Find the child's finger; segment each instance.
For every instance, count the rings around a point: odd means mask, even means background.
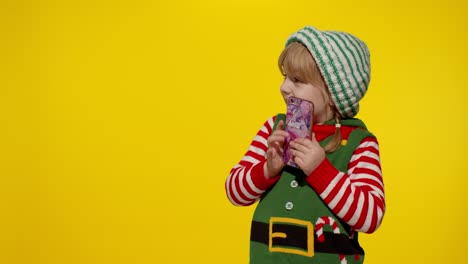
[[[274,142],[278,142],[281,144],[283,144],[285,141],[288,135],[288,133],[284,131],[275,131],[275,133],[274,133],[269,137],[267,141],[268,145],[269,146],[273,145]]]
[[[284,138],[280,137],[272,136],[267,140],[267,146],[270,147],[274,147],[278,145],[278,144],[282,144],[284,142]]]
[[[275,131],[274,135],[277,136],[279,136],[284,139],[289,137],[289,133],[283,130],[278,130],[280,131]]]
[[[271,149],[267,149],[266,154],[267,160],[271,159]]]
[[[314,142],[318,142],[315,136],[315,133],[312,133],[311,137],[311,141]]]
[[[295,139],[293,143],[295,144],[293,145],[298,145],[303,146],[309,148],[313,145],[313,144],[312,140],[305,138],[299,138]]]
[[[284,121],[282,120],[280,120],[278,124],[277,129],[282,130],[284,130]]]
[[[304,145],[298,142],[299,141],[295,141],[290,143],[291,149],[294,150],[294,153],[301,152],[305,152],[307,149],[308,148]]]

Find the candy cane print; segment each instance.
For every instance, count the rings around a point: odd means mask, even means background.
[[[320,242],[324,242],[325,238],[324,236],[323,229],[324,225],[328,225],[332,227],[334,233],[336,234],[340,234],[340,231],[338,226],[336,222],[332,217],[322,216],[316,221],[316,230],[317,240]],[[340,254],[339,256],[341,264],[347,264],[347,260],[345,259],[345,255]]]
[[[316,222],[316,234],[319,242],[324,242],[325,238],[323,233],[323,229],[324,225],[328,225],[332,227],[334,233],[336,234],[340,234],[340,231],[338,226],[335,221],[332,217],[323,216],[323,217],[318,218],[318,220]]]

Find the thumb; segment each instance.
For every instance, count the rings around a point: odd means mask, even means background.
[[[316,142],[318,142],[315,136],[315,134],[313,131],[311,134],[311,141],[315,143]]]
[[[280,120],[277,127],[278,130],[284,130],[284,121],[282,120]]]

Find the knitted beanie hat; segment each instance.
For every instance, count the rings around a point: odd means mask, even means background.
[[[304,45],[312,55],[329,90],[336,107],[343,117],[348,118],[354,117],[359,112],[359,101],[364,95],[367,90],[370,80],[370,55],[366,44],[351,34],[343,32],[329,31],[320,31],[312,27],[308,26],[290,36],[286,42],[286,46],[292,42],[298,42]]]

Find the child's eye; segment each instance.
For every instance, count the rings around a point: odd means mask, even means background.
[[[302,83],[302,80],[296,77],[293,77],[291,80],[295,83]]]
[[[290,76],[286,75],[288,74],[282,73],[284,79],[288,79],[290,80],[294,83],[302,83],[302,80],[296,77],[292,76]]]

